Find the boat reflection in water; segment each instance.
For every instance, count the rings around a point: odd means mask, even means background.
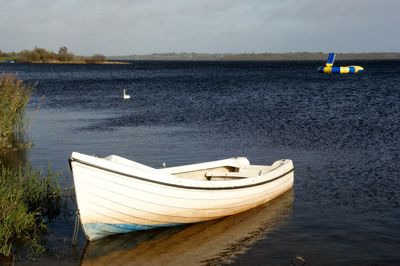
[[[263,205],[242,213],[220,219],[184,226],[136,232],[128,234],[116,235],[88,243],[82,256],[82,265],[189,265],[220,264],[232,261],[237,256],[246,252],[254,243],[263,238],[267,237],[268,232],[284,224],[291,215],[293,202],[293,191],[292,189],[275,199]]]

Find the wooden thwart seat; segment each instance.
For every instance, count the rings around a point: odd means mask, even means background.
[[[220,173],[206,172],[205,177],[209,180],[214,177],[217,178],[228,178],[237,179],[246,178],[249,176],[245,176],[243,173],[237,172],[230,172]]]

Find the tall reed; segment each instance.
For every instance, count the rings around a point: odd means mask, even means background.
[[[13,74],[2,74],[0,77],[0,153],[20,148],[24,146],[23,139],[23,131],[26,124],[25,115],[25,109],[32,93],[33,86],[27,85],[15,75]]]
[[[44,250],[41,244],[41,234],[46,228],[46,221],[57,215],[60,211],[61,207],[61,189],[57,182],[57,175],[49,169],[45,176],[39,171],[33,169],[28,165],[23,166],[25,161],[23,152],[27,145],[24,141],[24,129],[26,125],[25,114],[25,109],[32,93],[32,86],[26,85],[15,75],[11,74],[0,75],[0,265],[1,263],[1,257],[9,257],[15,254],[18,247],[23,246],[31,247],[33,255]],[[13,159],[14,155],[22,155],[17,157],[19,163],[11,167],[7,161]]]
[[[56,180],[57,175],[48,169],[47,175],[43,175],[40,171],[34,170],[28,165],[15,170],[4,167],[0,167],[0,256],[8,257],[14,254],[17,247],[22,246],[30,246],[33,253],[38,253],[44,250],[40,243],[41,233],[46,230],[46,220],[59,214],[61,207],[61,189]]]

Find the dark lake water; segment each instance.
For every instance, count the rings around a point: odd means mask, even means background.
[[[100,155],[117,154],[154,167],[160,167],[164,161],[169,166],[240,156],[246,156],[253,164],[270,164],[277,159],[288,158],[293,160],[296,167],[294,189],[266,205],[246,213],[224,219],[177,229],[170,229],[118,237],[89,245],[84,251],[81,238],[77,257],[73,255],[70,245],[74,216],[67,215],[52,224],[47,241],[48,253],[41,259],[47,263],[66,264],[80,263],[94,265],[111,264],[161,264],[184,265],[188,259],[194,264],[207,264],[216,265],[229,262],[235,265],[288,265],[298,256],[304,258],[308,265],[400,265],[400,172],[398,165],[400,158],[400,61],[368,61],[356,63],[365,67],[365,72],[357,75],[326,75],[317,73],[317,68],[322,62],[136,62],[128,65],[46,65],[0,64],[0,72],[15,72],[26,82],[37,83],[28,112],[31,122],[27,136],[35,145],[26,155],[33,166],[45,168],[49,162],[52,168],[61,172],[60,181],[64,188],[72,187],[72,179],[68,169],[67,160],[72,151]],[[127,101],[122,100],[122,89],[126,89],[132,98]]]

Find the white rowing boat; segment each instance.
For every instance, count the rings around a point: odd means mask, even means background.
[[[235,257],[243,254],[258,241],[270,235],[268,234],[284,225],[292,214],[294,193],[291,189],[268,203],[238,214],[222,218],[186,226],[172,227],[152,230],[140,231],[112,236],[88,243],[85,247],[81,262],[81,266],[110,265],[188,265],[190,260],[190,265],[225,265],[227,261],[234,261]]]
[[[215,219],[244,211],[262,204],[278,196],[293,187],[294,173],[294,168],[291,160],[285,159],[274,162],[271,166],[257,165],[251,165],[246,158],[240,157],[189,165],[157,169],[114,155],[103,158],[95,157],[73,152],[70,158],[70,163],[73,175],[78,208],[81,223],[87,239],[91,241],[110,235],[154,228],[200,222]]]

